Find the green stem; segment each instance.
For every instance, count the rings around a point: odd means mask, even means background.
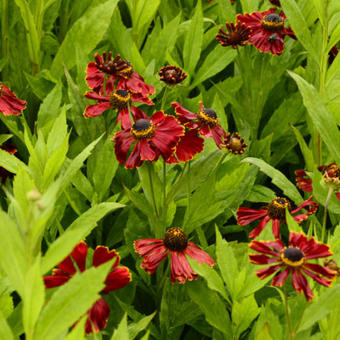
[[[299,329],[300,325],[302,321],[303,316],[307,306],[307,303],[305,302],[298,321],[296,324],[295,328],[294,329],[294,330],[293,334],[294,338],[297,333]]]
[[[327,214],[328,207],[331,196],[334,190],[331,186],[328,191],[328,193],[325,204],[324,211],[323,220],[322,231],[321,242],[324,242],[325,232],[326,228]]]
[[[162,182],[163,188],[163,207],[162,211],[164,224],[164,227],[166,227],[167,211],[166,193],[166,174],[167,170],[166,167],[166,163],[164,159],[163,160],[163,184]]]
[[[202,226],[198,226],[197,228],[196,226],[196,232],[199,239],[200,243],[203,248],[207,248],[208,247],[208,243],[205,236],[204,232],[201,227]]]
[[[292,330],[290,317],[288,301],[287,289],[285,285],[284,287],[284,299],[285,311],[287,323],[289,334],[289,338],[292,340],[294,339],[294,335]]]
[[[8,24],[8,0],[2,0],[1,22],[2,42],[2,58],[5,59],[8,57],[9,51],[9,45]],[[3,70],[2,71],[2,79],[8,79],[7,74],[8,66],[5,66]]]
[[[188,164],[188,169],[187,190],[187,205],[186,210],[190,215],[190,204],[191,188],[191,172],[190,174],[191,166],[191,161],[189,161]]]
[[[147,162],[148,174],[150,185],[151,194],[154,208],[154,211],[157,218],[159,217],[158,211],[155,198],[153,183],[152,178],[151,168],[152,164],[149,162]]]
[[[163,111],[165,106],[168,93],[169,88],[167,87],[169,86],[165,86],[164,93],[162,99],[161,106],[161,110]]]
[[[166,204],[168,205],[174,197],[178,191],[181,183],[181,181],[187,167],[188,162],[186,162],[181,172],[176,181],[172,187],[172,188],[166,200]]]

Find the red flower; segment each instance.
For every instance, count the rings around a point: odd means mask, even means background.
[[[222,46],[232,46],[234,49],[237,48],[237,45],[242,46],[244,46],[247,42],[251,33],[251,29],[244,24],[242,23],[235,24],[226,22],[225,24],[228,31],[228,33],[226,33],[222,28],[218,28],[220,33],[216,35],[216,38]]]
[[[17,148],[15,145],[11,144],[4,144],[0,146],[0,150],[1,149],[5,151],[6,151],[12,155],[17,152]],[[7,178],[11,175],[5,168],[1,167],[0,168],[0,176],[2,184],[4,184],[5,183]]]
[[[306,278],[304,274],[309,276],[315,281],[327,287],[329,287],[336,276],[337,272],[326,267],[309,261],[313,259],[327,257],[333,255],[328,245],[317,242],[313,237],[309,239],[301,233],[290,232],[289,239],[289,244],[286,248],[281,240],[259,242],[254,240],[250,243],[249,247],[262,254],[250,254],[249,256],[251,263],[262,265],[272,265],[264,269],[257,270],[256,274],[261,280],[276,272],[272,282],[272,286],[282,286],[290,273],[292,277],[292,283],[293,287],[297,292],[305,294],[307,301],[310,301],[314,296],[309,286]]]
[[[1,83],[0,88],[0,112],[2,112],[5,116],[8,115],[20,115],[22,111],[26,108],[26,101],[18,99],[14,93],[5,85]]]
[[[232,134],[228,132],[227,136],[224,143],[225,148],[230,152],[236,155],[239,154],[243,154],[247,146],[246,142],[245,144],[244,142],[244,138],[243,138],[236,132]]]
[[[120,55],[118,55],[112,60],[112,52],[108,52],[108,56],[105,51],[102,58],[99,54],[95,54],[95,62],[90,62],[87,67],[86,71],[87,75],[86,79],[88,86],[96,92],[103,94],[103,86],[105,77],[106,75],[106,85],[107,93],[111,93],[114,88],[114,82],[118,79],[118,88],[126,90],[135,93],[141,93],[144,97],[154,93],[155,89],[151,86],[145,83],[142,77],[138,73],[134,71],[132,65],[125,60],[120,60]]]
[[[259,224],[249,235],[250,238],[254,238],[258,236],[262,231],[271,219],[272,221],[272,228],[273,234],[275,238],[279,238],[280,228],[280,223],[281,221],[285,222],[285,217],[286,207],[292,215],[298,212],[303,208],[307,210],[307,212],[293,216],[292,216],[297,223],[301,223],[302,221],[306,220],[308,216],[312,214],[317,210],[318,204],[312,201],[311,202],[312,196],[310,197],[296,208],[292,211],[291,204],[288,199],[284,198],[278,197],[270,202],[269,205],[258,210],[245,207],[241,207],[236,211],[237,217],[237,221],[239,225],[246,225],[256,220],[260,220]]]
[[[169,85],[174,85],[178,84],[182,82],[186,79],[187,75],[186,74],[181,68],[171,65],[167,65],[162,67],[158,74],[160,76],[160,80]]]
[[[77,270],[84,272],[86,268],[86,260],[88,248],[85,242],[79,242],[73,250],[70,256],[66,257],[53,271],[51,276],[45,276],[44,279],[45,285],[47,289],[63,285],[77,273]],[[118,253],[114,250],[109,251],[108,247],[101,246],[97,246],[93,254],[92,264],[96,267],[114,258],[116,259],[110,273],[107,276],[105,282],[106,287],[102,290],[102,294],[106,294],[113,290],[123,288],[132,280],[128,268],[119,266],[120,259]],[[105,328],[110,313],[110,309],[104,299],[99,298],[87,312],[88,316],[86,323],[85,328],[87,334],[92,333],[93,329],[97,332]],[[74,264],[75,261],[77,269]]]
[[[206,138],[213,138],[217,146],[221,149],[222,147],[221,145],[227,137],[226,133],[223,129],[218,123],[218,119],[215,111],[209,108],[205,108],[201,102],[199,103],[200,109],[197,114],[190,111],[186,109],[180,104],[177,101],[171,104],[174,108],[180,122],[190,129],[198,129],[201,135]]]
[[[340,202],[340,169],[336,163],[330,163],[332,164],[319,166],[318,169],[322,174],[324,183],[335,190],[335,195]],[[296,170],[295,172],[296,176],[297,186],[302,190],[306,192],[312,192],[313,190],[312,181],[304,170]]]
[[[195,155],[203,151],[204,143],[204,139],[198,136],[197,130],[193,129],[194,130],[189,130],[185,132],[184,136],[181,136],[177,145],[173,153],[170,158],[165,161],[170,164],[174,163],[185,162],[192,160]]]
[[[237,15],[237,21],[246,25],[251,28],[251,34],[249,39],[249,43],[253,44],[256,48],[264,52],[270,52],[274,55],[281,55],[283,51],[284,47],[284,43],[283,39],[285,35],[289,35],[295,38],[294,34],[290,28],[284,28],[284,22],[286,18],[283,12],[276,14],[276,9],[270,9],[263,12],[254,12],[251,14],[240,15],[242,14]]]
[[[184,129],[173,116],[168,115],[164,115],[163,111],[159,111],[153,114],[150,120],[142,111],[142,117],[139,114],[133,126],[131,126],[131,122],[128,121],[125,129],[116,133],[113,140],[115,143],[115,150],[116,156],[120,164],[125,163],[125,168],[132,168],[141,166],[144,160],[151,161],[157,161],[160,155],[166,160],[172,155],[180,137],[183,136]],[[128,158],[129,150],[133,144],[133,148],[131,153]]]
[[[121,120],[122,127],[125,128],[129,125],[130,119],[128,107],[129,104],[134,102],[147,104],[148,105],[154,105],[150,98],[146,97],[139,93],[132,93],[128,91],[119,88],[106,96],[101,95],[94,92],[87,92],[85,95],[86,98],[92,99],[97,101],[97,104],[87,106],[84,112],[84,115],[86,118],[91,117],[95,117],[99,115],[111,107],[119,111],[117,118],[117,123]],[[140,109],[130,104],[130,110],[133,117],[139,116],[143,114]]]
[[[136,240],[134,243],[135,250],[144,260],[141,264],[141,266],[148,274],[154,274],[158,266],[170,253],[171,259],[171,279],[172,283],[178,282],[183,284],[188,280],[192,280],[197,279],[197,275],[190,266],[186,258],[186,255],[200,263],[205,263],[211,266],[213,266],[215,262],[209,255],[192,242],[188,241],[188,236],[179,228],[171,228],[166,231],[164,239],[144,239]]]

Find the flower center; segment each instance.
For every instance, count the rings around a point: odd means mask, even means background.
[[[216,113],[214,110],[207,108],[206,109],[200,110],[198,113],[198,117],[201,121],[210,126],[216,126],[218,123],[218,121]]]
[[[96,55],[95,56],[95,63],[97,68],[101,71],[107,74],[114,75],[121,72],[126,68],[128,67],[127,62],[124,60],[120,60],[120,55],[118,55],[114,58],[112,60],[112,52],[107,53],[105,52],[104,51],[102,59],[98,54]]]
[[[236,44],[240,42],[241,40],[242,42],[242,38],[240,33],[236,31],[233,31],[229,33],[228,36],[230,44]]]
[[[268,214],[270,218],[284,220],[285,218],[285,211],[287,207],[290,212],[291,208],[291,205],[289,201],[285,198],[278,197],[270,202],[267,208]]]
[[[293,247],[288,247],[290,248],[285,248],[281,254],[281,259],[285,265],[292,267],[297,267],[301,266],[304,262],[304,256],[300,249]]]
[[[283,21],[282,17],[275,13],[272,13],[268,15],[264,17],[264,18],[261,22],[262,27],[266,30],[273,32],[277,32],[281,31],[284,25],[284,21]]]
[[[173,227],[175,228],[171,228],[166,231],[164,239],[164,243],[165,247],[172,251],[176,251],[180,252],[185,250],[187,247],[188,242],[188,238],[184,231],[179,228]]]
[[[110,99],[114,109],[122,110],[127,108],[130,101],[131,97],[129,92],[124,90],[116,90],[112,95]]]
[[[146,119],[138,119],[132,127],[130,131],[133,136],[138,140],[141,140],[150,138],[154,135],[155,129],[153,124],[150,120]]]
[[[124,76],[128,78],[130,78],[130,77],[134,71],[134,70],[131,63],[130,62],[126,62],[126,67],[121,70],[120,71],[119,73]]]

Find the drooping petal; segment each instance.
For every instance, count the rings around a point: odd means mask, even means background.
[[[103,102],[96,104],[87,106],[85,109],[84,113],[83,113],[86,118],[93,117],[95,117],[101,114],[105,111],[109,109],[112,105],[112,103],[108,102]]]
[[[171,251],[171,282],[174,283],[177,281],[179,283],[184,284],[187,280],[191,281],[192,280],[197,279],[197,275],[192,269],[190,265],[185,256],[184,252]]]
[[[221,126],[218,125],[211,128],[211,133],[217,147],[221,149],[221,146],[224,142],[227,136],[225,131],[224,130]]]
[[[311,301],[314,296],[314,295],[310,288],[306,279],[300,271],[296,270],[292,270],[292,281],[293,287],[297,292],[301,293],[303,292],[307,300],[307,301]]]
[[[257,270],[255,273],[260,279],[263,279],[271,275],[281,268],[282,267],[281,263],[280,265],[271,266],[266,268]]]
[[[22,111],[26,108],[26,101],[18,99],[16,95],[5,85],[1,83],[0,88],[0,112],[4,114],[5,116],[10,115],[20,115]]]
[[[113,249],[110,251],[108,247],[104,246],[97,246],[93,254],[93,266],[97,267],[98,266],[111,260],[115,257],[115,261],[113,265],[114,267],[118,266],[120,259],[118,253]]]
[[[289,274],[290,270],[291,269],[287,268],[286,269],[279,273],[275,275],[272,282],[272,286],[278,286],[282,287],[282,286],[287,278]]]
[[[113,290],[124,288],[130,281],[131,283],[131,275],[128,268],[123,266],[119,266],[114,268],[113,271],[108,274],[105,281],[105,285],[106,285],[102,292],[102,293],[106,294]]]
[[[52,288],[63,285],[65,283],[72,277],[70,276],[69,276],[65,273],[63,274],[47,276],[44,276],[43,278],[45,285],[46,289]]]
[[[94,333],[92,332],[94,331],[96,333],[104,329],[106,326],[110,313],[110,309],[108,305],[105,301],[105,300],[101,298],[97,300],[87,312],[88,316],[87,321],[86,319],[85,330],[86,334]]]
[[[181,123],[184,123],[189,122],[192,120],[196,120],[198,119],[197,114],[194,113],[184,108],[180,103],[176,102],[175,102],[171,104],[175,110],[177,116]]]
[[[261,253],[271,255],[275,257],[280,258],[280,253],[284,247],[284,245],[281,240],[278,239],[274,241],[258,241],[254,240],[249,244],[249,248]]]
[[[237,217],[237,223],[240,225],[246,225],[256,220],[262,219],[263,217],[267,216],[267,209],[265,209],[259,210],[245,207],[241,207],[236,211]]]
[[[140,156],[141,160],[145,160],[152,161],[155,159],[156,155],[156,153],[155,153],[150,146],[148,141],[146,140],[141,140],[138,142],[140,145]]]
[[[116,133],[114,139],[112,140],[116,143],[114,147],[116,156],[119,163],[122,164],[125,162],[130,148],[132,144],[135,140],[130,134],[130,130],[124,130]]]
[[[58,263],[58,268],[71,275],[73,275],[76,273],[76,269],[71,259],[71,257],[73,258],[77,265],[80,271],[84,271],[85,269],[86,263],[87,249],[88,251],[87,246],[85,242],[79,242],[73,250],[71,254],[71,255],[66,258],[59,264]]]
[[[280,236],[280,219],[272,219],[272,231],[275,238],[278,239]]]
[[[187,247],[183,252],[191,258],[196,260],[199,263],[205,263],[209,265],[209,266],[213,266],[215,263],[215,262],[211,256],[207,253],[200,249],[197,245],[190,241],[189,240]]]
[[[140,154],[140,146],[141,146],[139,141],[137,141],[132,151],[125,164],[125,168],[133,168],[141,166],[143,162],[141,159]]]
[[[333,280],[326,279],[310,271],[305,269],[306,268],[302,268],[302,270],[305,274],[309,276],[314,280],[320,284],[325,286],[326,287],[330,287],[332,283]]]
[[[249,254],[249,258],[251,263],[260,265],[271,264],[279,262],[279,259],[274,257],[270,257],[262,254]]]
[[[251,238],[255,238],[261,233],[264,228],[268,223],[270,221],[270,217],[269,216],[265,216],[261,221],[257,227],[250,232],[249,237]]]

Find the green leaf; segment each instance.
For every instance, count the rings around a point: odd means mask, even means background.
[[[9,172],[16,173],[18,172],[18,170],[20,167],[26,170],[27,172],[28,168],[22,161],[21,162],[18,158],[4,150],[0,149],[0,167],[2,167],[9,171]]]
[[[99,292],[104,288],[104,281],[113,264],[111,260],[98,267],[93,267],[73,276],[68,282],[56,290],[42,311],[38,320],[35,332],[35,339],[53,340],[59,336],[70,327],[84,314],[90,309],[94,302],[100,298]]]
[[[298,40],[303,46],[310,54],[316,63],[320,62],[319,56],[312,39],[311,34],[302,11],[298,4],[295,0],[283,0],[280,2],[284,12],[288,19],[289,23],[295,34]]]
[[[270,189],[264,186],[260,185],[254,185],[251,190],[250,194],[247,196],[246,200],[252,202],[268,202],[268,203],[272,200],[276,198],[276,196],[274,192]]]
[[[97,45],[101,40],[111,22],[111,18],[114,10],[119,0],[110,0],[95,7],[90,7],[82,17],[78,19],[67,33],[56,55],[53,60],[50,70],[52,75],[56,77],[62,77],[63,65],[70,69],[77,64],[76,55],[74,52],[76,47],[79,47],[82,51],[84,55],[88,55]]]
[[[299,232],[303,231],[302,229],[299,225],[293,218],[287,208],[286,210],[286,219],[289,231],[292,232],[301,233]]]
[[[23,321],[24,327],[26,334],[32,334],[34,327],[44,303],[45,299],[45,288],[43,280],[41,274],[40,265],[41,259],[39,255],[32,265],[28,270],[25,276],[25,280],[23,302]]]
[[[125,313],[121,321],[118,326],[118,327],[114,332],[113,337],[112,335],[111,340],[130,340],[129,335],[127,324],[127,314]]]
[[[301,133],[298,129],[293,126],[291,126],[298,142],[305,161],[306,167],[306,169],[310,169],[309,170],[313,169],[315,162],[314,164],[314,159],[312,151],[310,150],[303,137]]]
[[[234,290],[234,279],[238,272],[238,266],[236,258],[232,249],[225,240],[223,240],[217,226],[215,226],[216,238],[216,253],[217,263],[222,275],[223,279],[227,286],[228,290],[233,298]]]
[[[310,84],[298,75],[292,72],[288,71],[290,75],[296,82],[302,95],[304,104],[311,118],[323,141],[327,146],[330,152],[334,157],[337,163],[340,164],[340,133],[337,126],[332,114],[328,110],[325,102],[321,96],[317,91],[314,86]]]
[[[67,335],[65,338],[65,340],[84,340],[85,338],[84,331],[85,333],[85,324],[87,320],[88,315],[86,313],[77,323]]]
[[[234,334],[238,336],[248,328],[252,322],[258,315],[261,309],[259,308],[253,295],[251,295],[239,301],[234,301],[232,308],[232,314],[233,326],[235,327]]]
[[[129,339],[132,340],[141,332],[148,327],[149,324],[156,314],[156,312],[144,317],[137,322],[129,325],[128,327],[129,335]]]
[[[200,84],[207,79],[212,77],[229,65],[233,61],[237,54],[234,49],[228,49],[226,52],[225,48],[218,44],[209,54],[204,61],[202,65],[198,70],[194,77],[193,76],[193,81],[189,88],[193,88]]]
[[[183,50],[183,54],[184,68],[190,75],[194,73],[194,70],[200,57],[203,39],[203,18],[201,4],[201,0],[198,0],[195,11],[190,23],[189,29],[186,35]]]
[[[340,38],[340,22],[336,27],[332,33],[329,41],[327,47],[327,52],[328,52],[339,42]]]
[[[221,295],[225,300],[229,301],[229,299],[226,293],[226,289],[225,288],[222,280],[215,270],[211,267],[205,263],[199,264],[197,261],[187,257],[189,263],[193,270],[205,279],[209,288],[221,294]]]
[[[8,277],[12,285],[21,297],[25,296],[24,295],[24,275],[26,267],[26,253],[24,243],[20,233],[19,232],[18,227],[9,216],[4,212],[0,210],[0,234],[2,235],[0,238],[0,265],[2,270]]]
[[[13,340],[14,340],[14,336],[11,329],[8,324],[6,320],[1,311],[0,312],[0,339]]]
[[[340,285],[338,284],[329,288],[320,295],[317,300],[312,303],[308,304],[303,316],[301,324],[298,331],[301,331],[307,329],[313,325],[316,322],[326,317],[334,308],[338,307],[338,303],[340,300]]]
[[[92,207],[83,214],[72,223],[63,234],[59,236],[55,242],[54,241],[47,251],[43,259],[41,272],[44,274],[64,259],[72,251],[76,244],[86,237],[97,224],[98,221],[111,211],[124,207],[124,205],[117,203],[109,203],[105,202]]]
[[[286,196],[293,200],[296,204],[300,204],[303,200],[295,185],[290,182],[285,175],[278,170],[273,167],[262,160],[257,158],[247,157],[241,162],[247,162],[256,165],[263,172],[268,176],[272,178],[272,182],[282,190]]]
[[[11,134],[1,134],[0,137],[0,145],[2,145],[4,143],[14,135]]]
[[[187,290],[190,297],[194,303],[198,305],[204,314],[207,322],[211,325],[216,328],[223,333],[231,337],[232,332],[232,328],[230,318],[225,306],[223,302],[217,293],[208,289],[207,287],[200,282],[195,281],[187,284]]]
[[[44,127],[45,125],[56,118],[61,103],[62,95],[62,89],[60,84],[57,84],[53,89],[47,96],[43,101],[39,109],[37,123],[40,128]]]

